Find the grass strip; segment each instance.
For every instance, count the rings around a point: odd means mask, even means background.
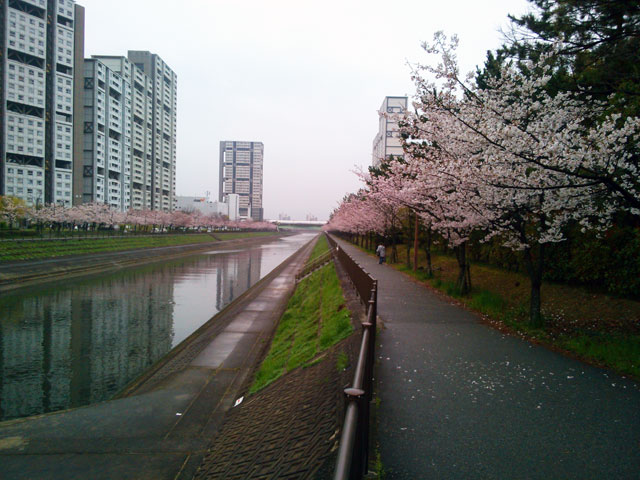
[[[350,312],[346,307],[344,296],[333,263],[330,263],[303,280],[299,283],[279,323],[269,351],[258,371],[249,392],[254,393],[265,387],[286,373],[296,368],[309,365],[315,357],[336,343],[350,335],[353,330],[350,319]]]
[[[325,235],[321,234],[318,239],[306,263],[306,265],[310,264],[313,260],[319,257],[323,254],[329,251],[329,246]]]
[[[221,241],[239,239],[253,237],[261,237],[272,236],[277,234],[277,232],[214,232],[213,235],[221,240]]]
[[[119,237],[113,238],[88,238],[77,237],[64,240],[48,240],[24,242],[20,241],[6,241],[0,242],[0,262],[33,260],[58,257],[70,255],[81,255],[148,248],[152,248],[214,242],[218,240],[211,235],[207,234],[169,234],[171,235]],[[215,234],[217,238],[223,241],[250,237],[259,237],[273,234],[269,232],[227,232]]]
[[[214,238],[207,234],[190,234],[188,235],[166,235],[154,237],[144,237],[89,239],[76,238],[67,240],[48,240],[28,242],[22,242],[8,241],[0,243],[0,261],[32,260],[57,257],[69,255],[77,255],[159,247],[214,242]]]

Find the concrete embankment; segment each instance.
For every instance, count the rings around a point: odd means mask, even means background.
[[[222,247],[245,247],[270,242],[290,234],[277,234],[272,236],[264,236],[218,241],[203,243],[112,252],[62,257],[22,262],[0,263],[0,293],[35,284],[44,283],[61,279],[107,272],[127,267],[166,260]]]
[[[110,479],[116,478],[161,479],[191,478],[200,464],[211,441],[215,437],[226,411],[231,408],[260,360],[278,322],[295,287],[295,275],[302,267],[312,248],[310,242],[219,313],[159,362],[145,375],[130,385],[118,399],[76,409],[0,423],[0,461],[2,465],[2,477],[11,479],[34,478],[62,479],[75,478]]]

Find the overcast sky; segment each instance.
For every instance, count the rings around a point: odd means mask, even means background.
[[[378,127],[378,109],[385,96],[413,95],[408,64],[427,60],[420,42],[430,41],[437,30],[460,36],[459,60],[465,72],[483,63],[487,50],[499,47],[502,39],[500,29],[508,26],[507,13],[523,14],[529,7],[525,0],[341,0],[305,1],[301,0],[77,0],[86,10],[85,55],[126,55],[127,50],[148,50],[159,55],[178,75],[177,194],[204,196],[208,190],[212,199],[218,199],[219,142],[223,140],[263,141],[264,145],[264,198],[265,218],[276,218],[283,212],[295,219],[304,219],[308,213],[325,220],[345,194],[356,191],[360,185],[352,170],[357,166],[367,167],[371,162],[372,142]]]

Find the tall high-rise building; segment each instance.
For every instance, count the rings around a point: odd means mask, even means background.
[[[115,168],[119,162],[122,169],[109,172],[111,195],[116,196],[119,182],[121,183],[122,201],[120,208],[171,210],[175,209],[176,111],[176,76],[157,55],[146,52],[130,52],[128,57],[120,56],[94,55],[86,64],[103,66],[97,69],[103,71],[115,82],[122,82],[122,98],[118,98],[119,90],[110,88],[104,93],[116,110],[105,113],[109,123],[117,118],[121,118],[122,132],[115,128],[106,145],[115,149],[113,154],[103,152],[109,159],[109,165]],[[91,80],[88,89],[85,81],[85,122],[96,122],[98,111],[111,106],[106,104],[98,104],[93,98],[100,88],[96,90]],[[89,182],[85,177],[84,202],[104,202],[114,206],[115,198],[106,199],[95,189],[87,188]],[[100,155],[97,143],[93,145],[87,143],[85,132],[84,165],[94,165],[93,155]],[[92,74],[88,69],[85,73],[85,78],[89,78]],[[94,137],[98,138],[100,134],[91,130]],[[88,175],[89,169],[85,168],[84,174]],[[94,169],[101,169],[101,166],[95,165]]]
[[[152,151],[153,113],[153,93],[151,79],[138,68],[131,67],[132,101],[132,174],[131,195],[132,209],[150,209],[152,205],[152,188],[153,182],[152,171],[153,156]],[[172,169],[175,171],[175,161]],[[175,184],[175,175],[173,180]]]
[[[263,155],[264,147],[262,142],[221,141],[220,146],[219,183],[219,200],[223,202],[228,194],[239,194],[239,216],[243,219],[252,219],[256,221],[263,221],[263,204],[262,200],[263,188]]]
[[[124,74],[117,73],[100,60],[93,58],[84,60],[84,130],[82,168],[83,183],[82,188],[82,202],[87,203],[97,202],[106,204],[123,212],[131,207],[131,133],[132,129],[130,67],[127,60],[122,57],[112,59]]]
[[[392,115],[403,114],[407,108],[407,97],[398,97],[386,96],[378,112],[379,116],[379,130],[373,141],[372,166],[379,166],[381,161],[392,156],[396,158],[405,156],[404,155],[398,130],[398,122]]]
[[[82,73],[78,66],[83,59],[84,9],[71,0],[13,0],[0,3],[0,87],[0,194],[18,197],[30,205],[52,203],[70,206],[72,202],[74,150],[74,99],[74,87],[80,81]]]
[[[176,132],[177,110],[177,76],[158,55],[145,51],[128,51],[128,58],[135,66],[149,78],[148,91],[152,94],[148,98],[151,102],[151,153],[151,158],[144,158],[134,155],[134,179],[136,178],[135,167],[141,159],[145,163],[150,160],[151,174],[150,191],[151,195],[150,200],[151,208],[156,210],[171,211],[174,204],[176,176]],[[135,121],[141,129],[148,128],[149,120],[140,116]],[[134,80],[134,91],[141,95],[145,93],[145,86],[141,81],[140,88],[136,87]],[[138,179],[137,185],[146,188],[147,184]],[[142,112],[134,108],[134,112]]]
[[[131,145],[130,205],[134,210],[151,209],[152,177],[152,95],[151,81],[149,77],[131,63],[127,57],[121,56],[114,56],[94,55],[93,57],[121,76],[131,87],[128,101],[130,105]]]

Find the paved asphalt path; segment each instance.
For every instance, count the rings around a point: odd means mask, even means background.
[[[640,385],[603,369],[595,368],[511,336],[505,335],[480,323],[475,315],[462,309],[386,265],[377,265],[377,259],[344,242],[339,243],[379,281],[379,315],[384,323],[377,353],[378,394],[380,398],[378,440],[382,463],[388,479],[640,479]]]

